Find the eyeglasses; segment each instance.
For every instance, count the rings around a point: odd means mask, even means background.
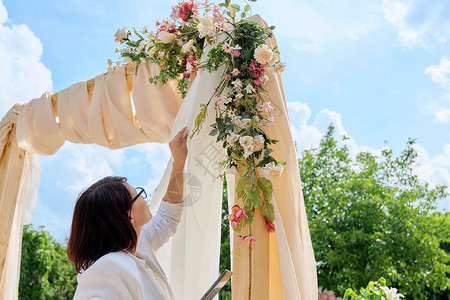
[[[145,199],[147,198],[147,195],[144,189],[145,188],[140,187],[136,187],[135,190],[137,191],[137,195],[132,199],[131,204],[132,206],[133,204],[139,197],[140,196],[142,195],[142,198]]]

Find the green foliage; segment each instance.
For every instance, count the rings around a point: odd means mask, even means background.
[[[393,288],[386,287],[386,281],[384,278],[380,278],[377,282],[370,281],[366,288],[361,288],[359,295],[351,289],[347,289],[344,296],[344,300],[381,300],[388,299],[397,300],[401,300],[405,296],[402,294],[397,292],[397,289]]]
[[[220,259],[220,263],[219,267],[220,273],[227,269],[231,271],[230,243],[230,233],[229,228],[230,228],[227,216],[229,213],[228,204],[227,185],[226,178],[223,185],[222,210],[221,235]],[[231,300],[231,279],[219,293],[219,300]]]
[[[394,157],[391,149],[383,148],[379,156],[366,152],[359,153],[355,158],[351,156],[347,146],[338,146],[333,136],[334,128],[331,124],[327,134],[322,139],[319,148],[304,151],[299,160],[305,202],[318,271],[319,285],[342,295],[347,288],[357,289],[375,278],[385,277],[389,285],[397,287],[410,299],[422,299],[442,296],[450,290],[449,267],[449,255],[439,246],[449,242],[450,218],[449,213],[436,213],[437,200],[448,196],[445,186],[432,187],[427,183],[420,180],[414,172],[417,155],[413,140],[409,140],[405,148],[399,157]]]
[[[60,300],[67,299],[72,299],[76,288],[76,271],[68,260],[65,247],[53,239],[50,234],[41,227],[37,230],[29,226],[24,226],[22,242],[22,251],[19,288],[19,299],[35,300],[42,299],[56,299]]]

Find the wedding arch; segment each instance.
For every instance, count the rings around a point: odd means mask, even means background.
[[[86,144],[93,143],[112,149],[116,149],[147,142],[167,143],[183,126],[193,131],[202,103],[207,111],[205,123],[214,124],[214,103],[205,104],[222,78],[223,69],[190,76],[183,101],[174,80],[160,86],[149,83],[149,79],[160,71],[160,66],[150,61],[142,61],[137,68],[135,63],[117,67],[88,81],[82,81],[54,94],[47,92],[40,97],[22,105],[16,105],[5,115],[0,123],[0,295],[0,299],[17,299],[20,265],[22,229],[31,219],[37,197],[40,176],[39,155],[52,155],[67,141]],[[264,88],[277,116],[264,128],[264,132],[279,142],[272,147],[274,157],[286,162],[283,173],[272,181],[272,198],[275,232],[269,233],[266,220],[261,214],[261,207],[256,207],[250,233],[256,241],[238,242],[238,232],[232,232],[232,251],[239,251],[239,257],[232,255],[232,299],[317,299],[317,287],[316,268],[303,198],[296,152],[289,124],[289,118],[280,74],[271,70],[266,70],[267,79]],[[201,193],[186,203],[185,211],[177,233],[157,254],[173,289],[176,299],[199,299],[219,274],[222,184],[219,163],[226,154],[224,148],[204,125],[188,142],[189,152],[185,168],[186,174],[193,174],[201,184]],[[157,208],[167,188],[172,165],[171,159],[150,203],[152,212]],[[229,205],[242,204],[236,191],[240,178],[239,174],[227,174]],[[263,27],[269,27],[258,14],[249,18]],[[276,46],[276,39],[272,36],[267,42],[272,48]],[[206,46],[204,56],[213,47]]]

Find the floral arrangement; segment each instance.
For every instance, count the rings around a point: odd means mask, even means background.
[[[377,282],[370,281],[366,288],[361,288],[360,295],[356,294],[352,289],[347,289],[344,295],[344,300],[358,300],[362,299],[369,300],[400,300],[405,297],[402,293],[397,293],[398,290],[395,288],[390,288],[386,286],[386,281],[384,278],[380,278]]]
[[[319,287],[318,294],[318,300],[343,300],[343,298],[341,297],[336,296],[333,291],[330,291],[321,287]]]
[[[223,70],[220,83],[212,92],[212,96],[206,104],[201,104],[200,111],[196,118],[191,137],[200,131],[208,113],[208,107],[212,100],[215,116],[215,123],[210,124],[210,136],[217,136],[217,143],[221,141],[228,157],[219,163],[225,172],[219,176],[222,180],[226,173],[240,175],[236,190],[238,199],[242,199],[243,206],[234,205],[228,218],[233,229],[239,232],[246,226],[252,224],[256,207],[262,207],[261,211],[266,221],[268,233],[274,232],[274,208],[271,202],[273,191],[271,180],[281,175],[285,162],[274,159],[271,154],[270,146],[278,142],[265,134],[264,128],[274,120],[270,112],[274,109],[266,99],[267,94],[263,87],[270,78],[265,74],[269,68],[276,72],[282,72],[286,65],[280,61],[278,49],[267,46],[266,42],[272,35],[273,26],[266,28],[244,18],[251,15],[251,6],[247,3],[243,9],[227,0],[217,5],[207,1],[200,3],[196,1],[182,2],[172,7],[172,12],[169,19],[156,22],[156,33],[144,28],[139,32],[134,30],[135,39],[132,39],[132,33],[126,28],[119,29],[115,35],[116,39],[123,47],[117,48],[126,63],[133,62],[139,63],[146,60],[158,64],[160,68],[160,73],[148,79],[150,83],[161,86],[174,79],[181,96],[185,97],[191,75],[205,71],[211,72]],[[248,236],[238,236],[241,241],[255,241],[255,237],[251,236],[251,226]],[[202,62],[204,48],[208,44],[213,45]],[[108,70],[114,69],[110,60]],[[235,17],[240,12],[241,19]]]

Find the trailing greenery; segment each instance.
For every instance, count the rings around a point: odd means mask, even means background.
[[[333,137],[334,127],[330,126],[328,132],[322,139],[319,148],[304,151],[299,161],[305,203],[317,265],[319,285],[338,294],[343,295],[347,288],[357,289],[366,286],[367,282],[382,277],[386,278],[387,285],[396,287],[409,299],[439,299],[449,295],[450,283],[449,253],[443,250],[448,249],[450,234],[450,214],[436,212],[437,200],[448,196],[447,187],[441,186],[432,187],[427,183],[420,180],[414,172],[417,162],[417,152],[414,147],[414,140],[409,140],[399,157],[394,157],[391,149],[383,148],[380,155],[362,152],[352,157],[347,146],[339,146],[337,140]]]

